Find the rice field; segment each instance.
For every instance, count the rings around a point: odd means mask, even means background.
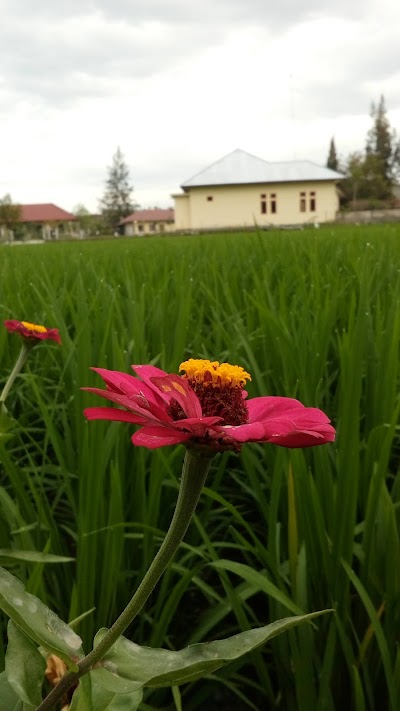
[[[147,690],[141,711],[278,709],[285,711],[367,711],[400,709],[400,492],[399,455],[400,225],[377,225],[365,227],[329,226],[316,229],[63,243],[0,248],[0,315],[2,320],[15,318],[59,328],[63,343],[35,346],[6,403],[18,424],[12,439],[0,442],[0,562],[66,621],[81,617],[78,630],[88,649],[98,628],[109,626],[130,597],[154,556],[172,517],[184,451],[180,446],[151,451],[131,446],[132,427],[123,423],[85,422],[83,407],[101,404],[79,388],[100,385],[91,365],[129,372],[132,363],[151,363],[173,373],[190,356],[241,364],[252,376],[248,395],[285,395],[326,411],[337,429],[337,443],[309,450],[287,450],[269,445],[246,444],[239,455],[226,453],[215,458],[194,520],[177,556],[127,635],[141,645],[179,649],[187,644],[218,639],[292,614],[334,608],[335,613],[283,635],[262,649],[200,681],[179,687],[181,691]],[[0,327],[0,390],[19,352],[19,338]],[[3,666],[5,633],[0,648],[0,670]]]

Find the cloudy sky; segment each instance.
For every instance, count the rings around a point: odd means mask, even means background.
[[[306,159],[325,165],[331,136],[335,137],[338,153],[344,157],[351,151],[362,149],[370,123],[369,106],[384,93],[390,121],[400,134],[400,1],[392,0],[215,0],[0,0],[0,197],[9,192],[16,203],[53,202],[70,211],[79,203],[96,212],[113,154],[120,145],[130,172],[135,198],[142,207],[172,205],[171,196],[188,177],[239,147],[268,161]]]

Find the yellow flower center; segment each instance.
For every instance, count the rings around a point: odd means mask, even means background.
[[[180,364],[179,371],[183,372],[192,385],[196,385],[211,386],[215,388],[242,388],[245,384],[247,380],[251,380],[251,376],[240,366],[217,362],[204,359],[190,359]]]
[[[222,424],[236,426],[248,422],[248,410],[243,394],[243,387],[247,380],[251,380],[251,376],[242,367],[203,359],[190,359],[180,364],[179,371],[184,373],[181,377],[187,381],[191,389],[197,396],[201,405],[203,417],[209,417],[216,416],[221,418]],[[185,419],[186,415],[182,408],[176,400],[172,399],[168,409],[170,416],[175,420]]]
[[[30,331],[31,331],[39,333],[45,333],[47,330],[47,328],[43,326],[34,324],[29,322],[21,321],[23,322],[21,322],[24,327]]]

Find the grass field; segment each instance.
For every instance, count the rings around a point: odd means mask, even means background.
[[[78,627],[88,649],[97,628],[109,625],[130,597],[158,547],[172,515],[184,449],[176,447],[149,452],[130,445],[131,426],[84,421],[83,407],[102,404],[79,388],[100,383],[89,369],[93,365],[129,372],[131,363],[153,363],[172,373],[190,356],[240,364],[252,374],[249,394],[294,396],[307,405],[323,408],[338,429],[337,443],[312,450],[286,450],[267,445],[246,445],[239,456],[226,454],[216,457],[196,517],[173,564],[129,633],[138,644],[179,648],[193,642],[220,638],[295,613],[334,607],[335,614],[318,619],[316,627],[299,628],[206,680],[181,687],[183,710],[281,709],[285,711],[357,711],[400,708],[400,503],[399,448],[400,226],[378,226],[209,235],[0,247],[0,315],[60,328],[63,346],[44,344],[34,349],[6,404],[19,423],[15,436],[0,449],[0,561],[65,620],[87,613]],[[19,339],[0,328],[0,388],[5,381],[19,352]],[[142,709],[175,709],[170,692],[152,691]],[[72,557],[71,562],[49,562],[48,555]]]

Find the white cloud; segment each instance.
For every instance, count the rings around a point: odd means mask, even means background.
[[[142,205],[171,205],[170,195],[185,179],[238,146],[268,160],[286,160],[296,157],[325,163],[331,136],[335,136],[338,152],[343,155],[363,147],[370,122],[368,115],[371,101],[385,93],[391,124],[400,130],[400,63],[397,28],[400,24],[400,4],[395,0],[343,1],[285,0],[272,6],[264,0],[203,0],[202,4],[179,0],[166,3],[159,0],[85,0],[53,3],[48,0],[3,0],[2,61],[0,68],[1,166],[0,195],[9,192],[20,202],[55,202],[69,210],[79,202],[96,211],[112,155],[119,144],[129,165],[136,198]]]

